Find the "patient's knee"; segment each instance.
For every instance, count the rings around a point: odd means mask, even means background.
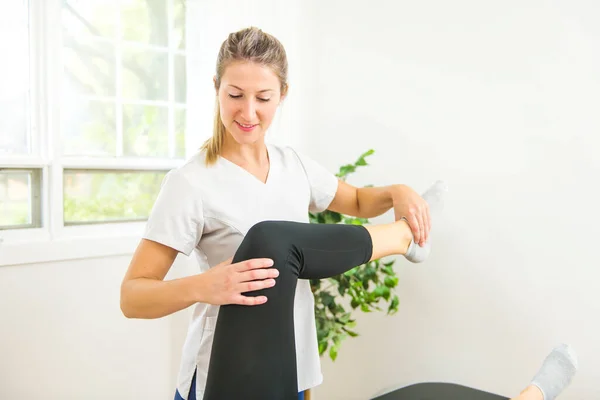
[[[293,245],[290,236],[289,227],[287,227],[285,221],[261,221],[252,226],[247,233],[242,244],[245,247],[253,253],[253,257],[276,257],[288,254]]]

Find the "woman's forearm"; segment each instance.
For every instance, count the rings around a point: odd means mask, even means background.
[[[393,193],[395,189],[395,185],[390,185],[392,186],[368,187],[358,188],[357,193],[358,208],[359,210],[359,216],[365,218],[372,218],[383,214],[393,207]]]
[[[121,289],[121,309],[124,315],[128,318],[155,319],[163,317],[184,309],[195,303],[200,301],[197,294],[199,292],[198,287],[202,278],[201,274],[187,277],[165,281],[156,279],[146,278],[136,278],[123,282]]]

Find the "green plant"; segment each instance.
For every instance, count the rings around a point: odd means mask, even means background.
[[[394,289],[399,281],[393,268],[394,261],[384,262],[378,259],[356,267],[346,273],[323,280],[311,280],[311,287],[315,300],[315,312],[319,352],[321,356],[329,349],[329,357],[335,361],[342,341],[349,336],[354,337],[358,336],[357,332],[352,329],[356,326],[356,321],[352,316],[354,310],[359,309],[363,312],[384,311],[379,302],[386,304],[388,315],[393,314],[398,310],[399,300],[398,296],[394,294]],[[368,219],[346,216],[336,212],[326,210],[320,213],[309,213],[310,223],[365,225],[369,223]],[[360,156],[354,164],[343,165],[335,176],[345,181],[347,177],[359,167],[368,165],[365,158],[373,154],[374,150],[370,150]],[[349,303],[350,310],[347,309],[348,305],[343,303]]]

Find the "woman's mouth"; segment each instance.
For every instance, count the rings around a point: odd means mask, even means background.
[[[259,124],[244,124],[240,123],[237,121],[235,121],[235,122],[240,129],[245,132],[250,132]]]

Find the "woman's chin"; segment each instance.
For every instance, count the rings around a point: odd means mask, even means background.
[[[236,132],[236,134],[232,135],[235,141],[240,144],[252,144],[258,142],[258,141],[263,139],[263,135],[259,132]]]

